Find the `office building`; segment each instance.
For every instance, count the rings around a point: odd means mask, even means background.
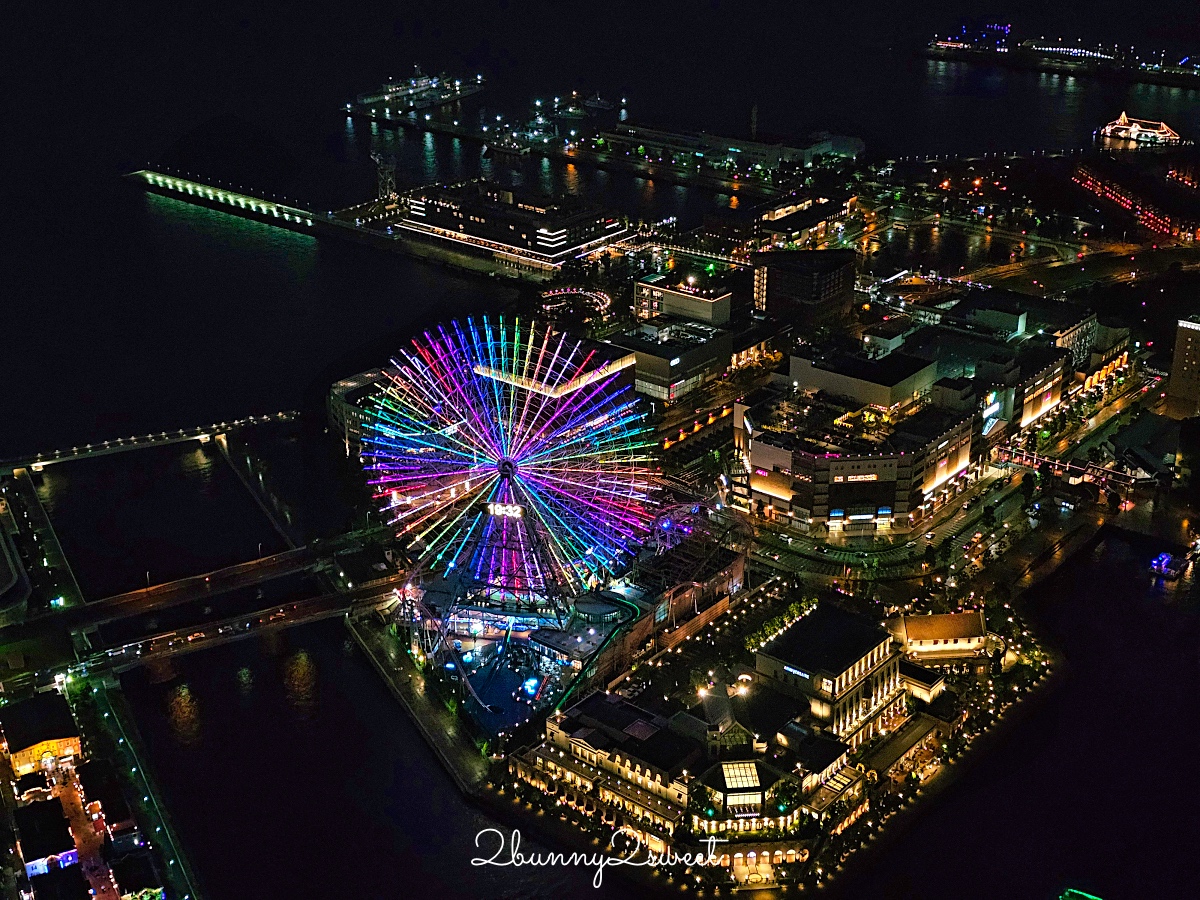
[[[1176,418],[1185,418],[1197,415],[1200,410],[1200,314],[1177,321],[1176,337],[1169,382],[1167,386],[1168,414]]]
[[[730,319],[732,292],[719,280],[693,275],[677,276],[672,273],[657,273],[641,279],[635,284],[634,301],[635,314],[640,318],[650,318],[661,315],[677,317],[716,326],[726,325]]]
[[[853,300],[856,255],[854,250],[787,250],[756,253],[750,258],[754,269],[754,304],[756,309],[799,329],[810,329],[838,324],[848,318]]]

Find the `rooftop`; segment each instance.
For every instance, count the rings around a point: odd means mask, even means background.
[[[581,199],[568,195],[552,197],[525,189],[501,185],[481,179],[450,185],[434,185],[420,189],[417,193],[428,198],[435,197],[471,205],[487,206],[497,210],[509,209],[515,214],[524,214],[531,218],[546,215],[570,216],[598,212],[588,207]]]
[[[79,731],[65,697],[52,691],[38,694],[31,698],[0,706],[0,726],[3,730],[10,752],[14,754],[48,740],[57,740],[79,736]]]
[[[939,682],[944,680],[944,676],[940,673],[902,658],[899,663],[899,672],[902,677],[930,689]]]
[[[13,814],[18,831],[23,859],[29,863],[76,848],[61,803],[57,798],[37,801],[17,808]]]
[[[731,291],[722,278],[712,277],[707,275],[672,271],[664,273],[657,273],[640,278],[638,284],[681,293],[701,299],[712,300],[728,295]]]
[[[924,713],[919,713],[908,721],[897,731],[892,734],[865,759],[865,766],[882,774],[886,772],[931,733],[942,725],[938,720]]]
[[[1033,332],[1042,329],[1051,333],[1068,330],[1075,327],[1095,314],[1089,309],[1071,302],[1030,295],[999,288],[982,289],[968,288],[962,291],[962,298],[953,307],[951,311],[954,316],[969,316],[977,311],[996,310],[1011,314],[1026,313],[1026,331]]]
[[[99,802],[109,827],[132,819],[132,815],[116,775],[107,761],[97,760],[90,760],[76,766],[86,804],[95,801]]]
[[[854,265],[856,260],[856,251],[852,250],[835,249],[826,250],[765,251],[756,253],[751,256],[751,262],[755,267],[767,265],[771,267],[800,273],[823,274],[836,271],[847,265]]]
[[[577,735],[599,749],[620,748],[620,752],[640,760],[674,776],[703,759],[706,751],[702,743],[672,730],[664,720],[614,694],[595,692],[566,711],[564,720],[558,724],[570,734]]]
[[[811,673],[824,672],[835,676],[841,674],[879,645],[890,640],[891,636],[887,630],[870,620],[824,600],[811,612],[801,618],[761,652]]]
[[[929,360],[897,351],[877,359],[871,359],[837,349],[821,350],[809,344],[795,350],[794,356],[810,361],[815,368],[873,384],[893,387],[934,364]]]
[[[914,451],[920,450],[926,447],[932,442],[942,437],[973,417],[973,413],[959,413],[943,410],[933,407],[926,407],[901,420],[895,427],[891,440],[893,446]]]
[[[71,865],[61,869],[53,869],[44,874],[31,877],[30,884],[37,900],[91,900],[92,894],[80,865]]]
[[[886,340],[901,336],[914,326],[912,319],[904,315],[898,315],[889,317],[864,329],[863,334]]]
[[[974,610],[969,612],[908,616],[901,616],[898,625],[901,634],[911,641],[922,641],[973,638],[985,637],[987,633],[983,610]]]
[[[626,350],[638,351],[656,356],[674,356],[702,347],[714,338],[723,333],[722,329],[700,323],[669,316],[657,316],[643,322],[629,331],[614,336],[609,340],[613,346]]]
[[[849,752],[849,745],[829,735],[797,722],[791,722],[782,730],[787,749],[805,771],[821,773]]]
[[[735,693],[730,699],[731,710],[736,721],[764,741],[768,741],[785,729],[794,718],[808,712],[809,702],[787,696],[773,689],[765,679],[755,678],[748,687],[745,694]]]
[[[759,226],[763,232],[788,234],[810,228],[832,217],[840,215],[844,209],[844,204],[831,200],[813,204],[808,208],[791,213],[778,219],[762,221]],[[845,263],[838,263],[834,268],[838,268]],[[816,252],[841,252],[839,251],[812,251]]]

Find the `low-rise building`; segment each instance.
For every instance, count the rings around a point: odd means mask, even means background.
[[[411,192],[405,197],[406,213],[401,226],[430,236],[449,240],[506,258],[517,264],[533,266],[553,273],[567,259],[617,240],[628,231],[620,218],[570,197],[550,198],[480,180],[454,185],[434,185]]]
[[[671,403],[729,372],[771,357],[780,338],[788,330],[766,319],[756,317],[728,328],[667,316],[659,316],[643,321],[631,330],[608,338],[607,342],[635,356],[635,390],[650,398]]]
[[[847,213],[847,204],[836,200],[827,200],[778,218],[758,222],[758,229],[763,247],[781,249],[820,243],[832,237],[836,225],[845,220]]]
[[[657,273],[644,277],[635,283],[634,300],[634,312],[640,318],[651,318],[661,315],[671,316],[723,327],[730,319],[732,291],[722,283],[706,279],[699,279],[694,275],[675,277],[670,273]]]
[[[988,638],[984,613],[982,608],[959,613],[920,615],[904,615],[888,620],[888,627],[903,653],[913,661],[930,664],[986,655]]]
[[[0,724],[15,774],[19,776],[81,756],[80,733],[67,702],[61,694],[51,691],[0,707]]]
[[[45,873],[31,877],[29,881],[35,900],[90,900],[94,896],[87,880],[79,866],[72,866],[62,869],[52,869]]]
[[[901,679],[908,694],[912,697],[927,704],[933,703],[944,692],[946,685],[944,675],[938,671],[924,667],[907,659],[901,659],[899,668]]]
[[[13,814],[18,834],[18,845],[27,877],[42,875],[54,869],[66,868],[78,863],[78,852],[60,801],[56,799],[47,799],[34,802],[17,808]]]
[[[823,391],[836,396],[850,398],[865,406],[872,406],[882,410],[903,408],[917,401],[929,391],[937,377],[937,363],[902,353],[891,353],[879,359],[871,359],[839,350],[806,345],[797,349],[791,356],[790,374],[795,388],[811,391]]]
[[[770,680],[783,693],[808,699],[812,716],[829,727],[834,735],[854,748],[887,729],[888,720],[904,713],[904,689],[899,673],[900,654],[892,647],[892,635],[878,624],[827,601],[802,618],[756,654],[756,671]]]

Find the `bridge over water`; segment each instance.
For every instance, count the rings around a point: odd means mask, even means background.
[[[113,439],[93,444],[80,445],[37,454],[33,456],[0,461],[0,474],[10,474],[16,468],[28,468],[35,472],[41,471],[48,465],[84,458],[99,456],[156,446],[161,446],[190,441],[207,442],[217,435],[237,430],[248,426],[295,420],[300,414],[295,411],[282,411],[273,414],[258,416],[249,416],[235,420],[173,431],[166,431]]]

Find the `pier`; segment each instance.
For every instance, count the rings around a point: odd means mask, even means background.
[[[757,194],[764,197],[781,195],[785,191],[763,181],[726,179],[685,170],[672,165],[591,150],[558,139],[552,142],[522,145],[530,154],[572,163],[586,163],[602,169],[632,173],[652,181],[658,179],[669,183],[701,188],[720,192]],[[493,136],[479,129],[430,117],[380,115],[363,109],[353,109],[346,112],[348,116],[373,122],[381,126],[440,134],[491,146]]]
[[[235,420],[168,432],[150,433],[68,448],[0,462],[0,475],[9,474],[20,468],[27,468],[39,473],[48,465],[149,447],[194,441],[205,443],[218,435],[249,426],[284,421],[294,421],[300,414],[295,411],[282,411],[272,415],[250,416]]]

